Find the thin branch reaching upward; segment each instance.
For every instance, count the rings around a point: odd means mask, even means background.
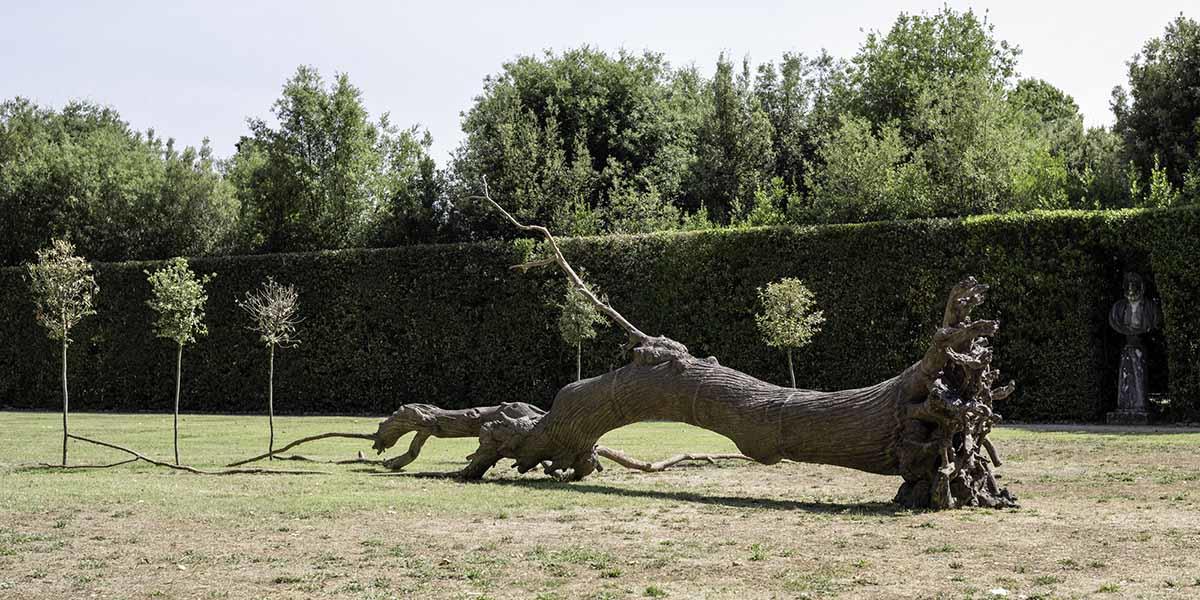
[[[526,225],[519,221],[491,197],[485,176],[482,181],[484,195],[474,197],[488,202],[519,229],[538,233],[545,238],[554,254],[554,261],[564,272],[572,283],[579,288],[588,300],[626,331],[630,339],[630,347],[634,347],[651,338],[626,319],[617,311],[594,294],[572,267],[562,253],[555,238],[547,228],[537,225]],[[529,266],[534,266],[542,264],[550,264],[549,261],[536,261]]]

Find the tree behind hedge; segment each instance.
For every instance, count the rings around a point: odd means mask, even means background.
[[[934,216],[956,216],[1068,206],[1066,160],[1055,152],[1037,117],[1008,99],[1019,50],[993,35],[992,25],[969,10],[961,13],[947,6],[934,14],[901,14],[887,33],[871,32],[844,72],[830,78],[815,161],[806,176],[811,192],[806,210],[792,212],[819,222]],[[854,164],[861,152],[870,164]],[[839,194],[822,193],[830,189],[838,190]]]
[[[1121,87],[1114,89],[1112,105],[1116,120],[1114,130],[1123,137],[1129,155],[1143,178],[1148,178],[1155,167],[1163,167],[1173,187],[1184,187],[1190,176],[1194,182],[1192,186],[1200,193],[1200,94],[1195,93],[1200,87],[1200,22],[1180,15],[1166,26],[1162,36],[1147,41],[1140,52],[1128,63],[1128,89]]]
[[[215,253],[229,249],[238,218],[233,186],[218,173],[217,162],[209,146],[179,148],[169,139],[133,130],[114,109],[76,100],[57,110],[19,97],[0,103],[0,215],[0,264],[16,265],[28,260],[46,239],[56,235],[71,239],[78,251],[95,260],[113,261]]]
[[[177,346],[176,358],[173,432],[175,463],[180,465],[179,450],[178,422],[181,388],[181,370],[183,349],[186,344],[195,342],[197,336],[207,335],[207,328],[203,322],[207,296],[204,287],[214,276],[208,275],[197,278],[183,258],[177,257],[155,272],[145,271],[151,287],[152,297],[147,303],[157,314],[154,326],[157,336],[174,341]]]
[[[825,124],[822,119],[829,119],[826,105],[830,79],[844,72],[844,65],[827,53],[823,52],[815,58],[796,53],[785,53],[777,64],[770,61],[759,66],[755,81],[755,94],[771,125],[774,160],[773,175],[783,181],[785,193],[800,194],[807,192],[805,176],[814,163],[816,144]]]
[[[508,237],[513,233],[490,209],[470,199],[482,177],[486,177],[494,195],[505,198],[513,214],[571,234],[591,234],[609,231],[612,224],[630,231],[629,213],[640,213],[660,226],[678,227],[678,220],[663,219],[662,207],[671,205],[683,195],[695,158],[694,138],[700,115],[703,80],[693,70],[674,71],[660,54],[620,52],[615,56],[586,46],[562,52],[520,57],[503,65],[500,72],[485,79],[483,91],[463,117],[464,138],[450,168],[456,186],[454,222],[461,238]]]
[[[53,241],[51,245],[37,252],[37,261],[27,266],[31,290],[36,306],[36,318],[46,328],[48,337],[61,343],[61,377],[63,406],[62,417],[63,432],[62,445],[62,464],[66,466],[68,457],[68,385],[67,350],[70,343],[69,331],[85,317],[94,314],[93,301],[99,289],[93,274],[92,266],[81,257],[75,255],[75,248],[69,241],[59,239]]]
[[[426,191],[437,183],[428,171],[427,152],[431,140],[417,128],[401,129],[392,125],[386,114],[373,123],[363,103],[362,93],[343,72],[328,86],[316,68],[301,66],[285,84],[271,111],[279,124],[274,128],[263,119],[250,119],[251,135],[242,137],[228,167],[229,176],[236,186],[241,204],[242,245],[251,250],[274,252],[318,250],[362,246],[376,236],[388,241],[421,242],[427,231],[437,226]]]
[[[709,83],[697,137],[696,160],[693,177],[695,184],[694,194],[703,202],[715,223],[728,224],[743,218],[753,205],[755,192],[770,181],[775,162],[772,123],[753,89],[748,58],[743,61],[740,72],[736,73],[732,62],[723,54],[718,61],[715,74]]]

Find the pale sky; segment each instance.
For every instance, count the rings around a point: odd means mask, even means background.
[[[836,56],[849,57],[861,43],[865,30],[887,30],[899,12],[936,11],[942,1],[876,2],[849,0],[810,2],[658,2],[614,1],[478,2],[225,1],[23,2],[4,0],[0,8],[0,99],[20,95],[57,107],[71,99],[86,99],[114,107],[139,131],[152,127],[182,144],[195,145],[207,135],[219,157],[231,154],[249,116],[266,117],[283,84],[299,64],[314,64],[327,78],[344,71],[361,90],[373,118],[387,110],[397,125],[421,124],[433,133],[435,158],[442,164],[461,138],[460,115],[480,91],[483,78],[517,55],[588,45],[611,51],[621,48],[662,52],[676,66],[694,63],[708,75],[721,51],[757,62],[775,60],[788,50],[814,54],[825,48]],[[1012,0],[1000,2],[948,2],[953,7],[987,13],[997,36],[1021,47],[1020,74],[1046,79],[1075,97],[1089,125],[1110,124],[1110,89],[1126,82],[1126,61],[1180,13],[1200,19],[1195,1],[1140,0],[1136,2]]]

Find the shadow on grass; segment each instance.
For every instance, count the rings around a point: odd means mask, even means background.
[[[684,502],[735,508],[798,511],[813,513],[873,516],[895,516],[917,512],[889,502],[863,502],[859,503],[819,502],[702,494],[695,492],[629,488],[593,483],[565,482],[549,479],[484,479],[470,484],[506,486],[542,490],[548,490],[619,496],[634,498]],[[430,479],[456,479],[456,473],[412,472],[386,475]]]

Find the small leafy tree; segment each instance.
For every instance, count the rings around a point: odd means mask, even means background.
[[[1155,208],[1169,207],[1178,204],[1180,199],[1180,193],[1174,186],[1169,178],[1165,168],[1160,166],[1158,156],[1154,155],[1153,166],[1150,176],[1149,192],[1146,201],[1147,206]]]
[[[595,338],[597,334],[595,325],[605,322],[605,318],[576,285],[568,281],[563,302],[560,306],[561,310],[559,322],[560,332],[564,341],[576,348],[576,369],[577,381],[582,379],[581,370],[581,349],[582,341]]]
[[[808,344],[824,322],[823,311],[815,310],[816,304],[814,296],[801,280],[793,278],[784,278],[763,288],[759,288],[759,297],[764,310],[756,316],[756,322],[768,346],[786,348],[792,388],[796,386],[792,355],[793,349],[802,347]]]
[[[95,281],[91,266],[81,257],[75,255],[75,248],[70,242],[63,240],[54,240],[50,247],[37,251],[37,261],[27,266],[31,290],[36,306],[36,319],[46,327],[50,339],[61,342],[62,363],[63,429],[62,464],[67,465],[68,421],[67,349],[71,342],[69,331],[86,316],[95,314],[93,302],[99,288]]]
[[[145,271],[152,290],[152,297],[147,303],[158,315],[154,325],[157,336],[174,341],[177,345],[175,379],[174,428],[174,443],[175,463],[180,465],[178,439],[178,420],[180,399],[182,354],[184,345],[195,342],[197,336],[206,335],[207,329],[203,322],[207,295],[203,287],[215,276],[210,274],[197,278],[184,258],[177,257],[155,272]]]
[[[269,277],[256,292],[247,292],[245,299],[238,302],[239,306],[249,314],[255,322],[251,329],[260,334],[260,340],[269,347],[268,407],[269,411],[269,458],[273,460],[274,427],[273,422],[273,381],[275,348],[293,347],[301,342],[295,335],[295,326],[301,321],[298,317],[298,294],[293,285],[281,285]]]

